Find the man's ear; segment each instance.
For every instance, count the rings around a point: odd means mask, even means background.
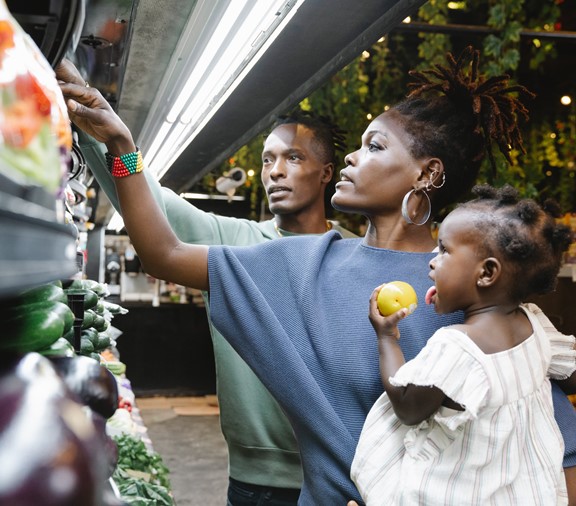
[[[477,285],[480,287],[487,287],[491,286],[500,278],[502,271],[502,266],[499,260],[493,257],[490,257],[485,259],[482,263],[477,281]]]
[[[332,179],[334,174],[335,168],[335,164],[331,162],[324,165],[322,170],[322,174],[321,181],[326,184],[328,184]]]

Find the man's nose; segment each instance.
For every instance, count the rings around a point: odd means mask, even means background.
[[[271,178],[276,179],[280,177],[284,177],[286,175],[285,164],[283,160],[276,160],[270,172],[270,176]]]

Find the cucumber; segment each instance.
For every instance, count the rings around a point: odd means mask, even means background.
[[[82,324],[82,328],[85,329],[93,326],[96,315],[97,314],[93,311],[89,309],[84,312],[84,315]]]
[[[86,338],[89,339],[94,346],[98,343],[99,338],[99,334],[97,330],[91,327],[87,329],[83,329],[81,334],[82,338]]]
[[[92,325],[98,332],[101,332],[107,329],[107,322],[105,318],[102,316],[98,314],[96,314]]]
[[[95,350],[100,351],[102,351],[111,345],[111,339],[108,334],[104,332],[100,332],[99,337],[97,343],[93,346],[95,346]]]
[[[42,349],[37,351],[42,355],[48,357],[72,357],[76,355],[73,345],[69,342],[63,337],[58,339],[47,348]]]
[[[82,355],[89,355],[89,354],[94,352],[95,351],[94,346],[91,340],[87,337],[82,336],[81,341],[81,350],[80,350]]]
[[[106,286],[94,280],[86,279],[88,280],[83,280],[82,284],[84,289],[88,289],[94,291],[100,298],[108,293],[109,293]]]
[[[42,285],[26,290],[20,294],[21,302],[24,304],[47,301],[58,301],[67,304],[67,296],[62,288],[50,283],[51,284]]]
[[[96,305],[93,308],[94,311],[99,315],[103,315],[105,312],[106,311],[103,301],[98,301]]]
[[[80,288],[68,288],[63,291],[68,295],[84,295],[84,299],[83,306],[84,310],[91,309],[95,307],[98,304],[99,298],[97,294],[91,290]]]
[[[100,301],[104,307],[106,309],[112,314],[114,315],[119,314],[124,314],[128,313],[128,309],[125,308],[117,304],[109,302],[105,300],[101,301]]]
[[[39,350],[48,347],[64,334],[65,322],[61,310],[58,305],[67,306],[58,302],[40,302],[18,307],[9,313],[4,315],[2,332],[0,336],[0,351],[12,351],[20,353],[26,353]]]
[[[64,321],[64,327],[63,334],[69,331],[73,326],[75,318],[74,314],[68,305],[60,302],[55,302],[54,306],[53,306],[52,310],[56,311]]]

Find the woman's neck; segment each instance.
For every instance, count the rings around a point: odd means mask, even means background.
[[[411,252],[431,252],[437,245],[431,233],[431,228],[429,223],[421,226],[407,224],[402,218],[389,221],[381,221],[374,223],[371,219],[364,239],[366,245],[379,248]]]

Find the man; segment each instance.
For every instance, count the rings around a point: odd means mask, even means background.
[[[273,218],[263,222],[219,216],[199,210],[167,188],[163,188],[145,171],[148,181],[157,200],[177,235],[185,242],[201,244],[251,245],[291,235],[306,234],[321,234],[332,228],[337,229],[344,237],[354,237],[351,233],[325,218],[325,192],[335,170],[335,141],[332,130],[323,122],[310,116],[283,118],[273,129],[266,139],[263,148],[261,177]],[[276,402],[252,371],[211,324],[218,387],[217,392],[220,409],[221,428],[228,446],[229,472],[228,506],[258,505],[261,498],[269,506],[296,506],[302,479],[299,454],[290,424]],[[115,208],[119,210],[114,182],[107,169],[102,145],[84,134],[80,134],[80,147],[93,174]],[[69,61],[63,61],[56,70],[58,79],[84,86],[85,82]],[[209,315],[208,298],[205,296],[207,310]]]

